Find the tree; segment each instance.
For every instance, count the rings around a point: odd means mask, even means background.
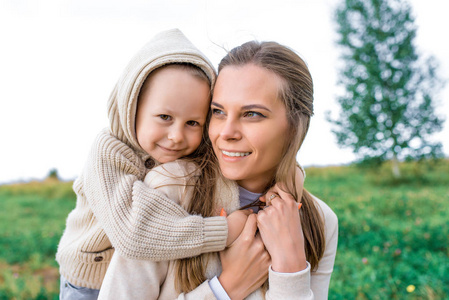
[[[435,114],[435,97],[444,84],[437,74],[437,62],[433,57],[423,58],[418,55],[414,43],[416,28],[409,4],[403,0],[344,0],[336,10],[336,18],[338,38],[337,42],[342,51],[342,64],[339,71],[339,83],[346,90],[337,98],[342,112],[338,119],[332,119],[328,112],[328,119],[334,126],[333,131],[340,146],[353,148],[355,154],[363,161],[381,162],[392,159],[393,173],[396,177],[400,176],[398,165],[399,160],[443,156],[441,143],[431,140],[431,134],[441,131],[444,119]]]
[[[58,172],[56,168],[54,168],[50,170],[47,176],[47,179],[55,180],[59,180],[59,177]]]

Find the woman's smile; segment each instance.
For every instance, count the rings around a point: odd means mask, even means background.
[[[222,154],[223,152],[224,156],[231,157],[245,157],[251,154],[251,152],[234,151],[230,151],[222,150]]]
[[[286,114],[286,109],[282,101],[278,99],[279,89],[282,83],[281,79],[274,73],[251,63],[240,67],[225,67],[220,73],[215,88],[211,106],[212,112],[212,117],[210,122],[209,133],[222,173],[226,178],[237,181],[239,185],[253,192],[259,192],[263,190],[267,183],[271,181],[284,153],[288,134],[288,124]]]

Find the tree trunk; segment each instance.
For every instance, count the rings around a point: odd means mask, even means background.
[[[392,164],[392,169],[393,177],[397,179],[401,177],[401,173],[400,172],[398,159],[396,154],[393,155]]]

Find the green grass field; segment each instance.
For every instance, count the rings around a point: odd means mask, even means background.
[[[405,175],[401,181],[393,180],[387,166],[377,170],[361,169],[353,166],[318,168],[307,168],[306,188],[329,204],[339,217],[339,243],[334,272],[331,281],[329,299],[449,299],[449,160],[433,164],[408,163],[401,166]],[[71,189],[71,182],[59,182],[55,180],[0,186],[0,299],[58,299],[59,274],[54,257],[59,239],[63,230],[66,216],[75,205],[75,197]]]

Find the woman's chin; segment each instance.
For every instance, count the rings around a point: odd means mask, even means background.
[[[238,181],[242,179],[242,175],[237,172],[234,170],[225,170],[221,169],[221,171],[224,177],[229,180]]]

